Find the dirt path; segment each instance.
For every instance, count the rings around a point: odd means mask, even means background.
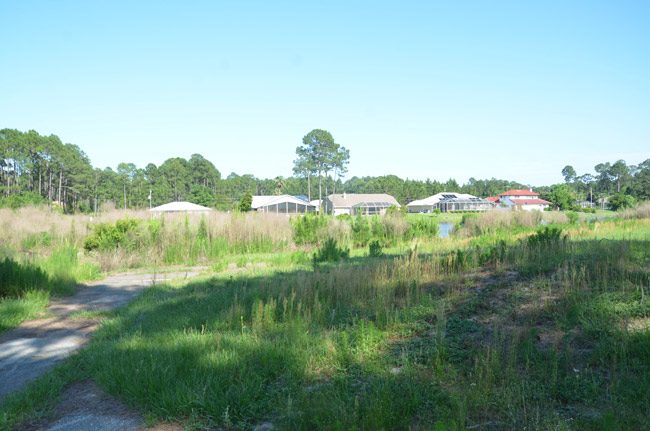
[[[24,322],[17,328],[0,335],[0,402],[8,395],[21,389],[29,383],[44,374],[55,365],[82,347],[89,339],[91,333],[97,328],[97,321],[92,319],[73,318],[73,314],[82,311],[108,311],[125,305],[132,300],[144,289],[152,284],[167,280],[192,277],[198,274],[198,270],[161,274],[123,274],[111,276],[99,282],[92,283],[83,287],[73,296],[54,300],[47,310],[50,317],[42,319]]]

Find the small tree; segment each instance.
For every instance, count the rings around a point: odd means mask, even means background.
[[[622,193],[617,193],[610,197],[609,201],[609,205],[611,209],[616,211],[622,209],[630,208],[636,206],[636,201],[633,196]]]
[[[240,202],[239,205],[239,210],[242,212],[247,212],[251,210],[252,208],[252,196],[250,192],[246,192],[242,197]]]

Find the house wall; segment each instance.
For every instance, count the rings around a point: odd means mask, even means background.
[[[334,208],[333,213],[334,216],[341,215],[345,214],[350,215],[350,208],[348,207],[340,207],[338,208]]]
[[[549,206],[547,205],[540,204],[536,204],[534,205],[521,205],[517,207],[521,209],[521,210],[528,211],[535,211],[533,210],[542,211]]]
[[[432,205],[419,205],[415,206],[407,206],[407,211],[410,213],[428,213],[432,211],[433,207]]]

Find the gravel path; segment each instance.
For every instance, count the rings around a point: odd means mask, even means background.
[[[132,300],[144,289],[152,284],[167,280],[192,277],[198,274],[198,270],[160,274],[123,274],[111,276],[101,281],[82,286],[74,296],[54,300],[48,308],[48,318],[24,322],[17,328],[0,335],[0,402],[8,395],[21,389],[30,382],[41,376],[58,363],[82,347],[89,340],[91,333],[97,328],[97,321],[92,319],[72,318],[71,314],[82,311],[108,311],[125,305]]]

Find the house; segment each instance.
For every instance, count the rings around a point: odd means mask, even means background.
[[[161,205],[150,209],[149,211],[155,213],[206,213],[212,211],[212,209],[207,207],[195,204],[190,202],[181,201],[177,201]]]
[[[309,203],[314,206],[316,211],[320,211],[319,210],[321,203],[321,202],[319,199],[316,199],[309,201]]]
[[[452,192],[442,192],[427,198],[410,202],[407,206],[408,212],[413,213],[430,213],[436,210],[443,212],[464,211],[485,211],[493,208],[494,204],[484,199],[472,195]]]
[[[323,201],[325,212],[335,215],[347,214],[351,215],[364,214],[362,215],[385,214],[388,207],[400,207],[400,205],[393,196],[386,194],[344,194],[332,194],[326,197]]]
[[[529,211],[535,210],[542,211],[550,207],[551,203],[545,200],[539,198],[539,194],[531,190],[519,189],[513,189],[499,194],[499,204],[508,208]]]
[[[316,211],[316,207],[307,201],[291,195],[270,195],[264,196],[253,196],[251,208],[256,211],[265,213],[286,214],[299,214]]]

